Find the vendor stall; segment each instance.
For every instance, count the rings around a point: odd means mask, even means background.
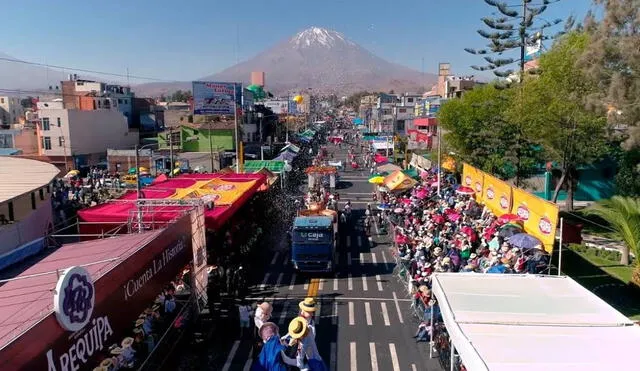
[[[472,371],[578,370],[582,371],[611,370],[631,370],[638,366],[633,356],[640,341],[640,328],[619,312],[569,277],[529,275],[502,275],[463,273],[435,273],[432,278],[433,292],[437,300],[443,320],[451,341],[451,361],[456,359],[456,351],[467,370]]]

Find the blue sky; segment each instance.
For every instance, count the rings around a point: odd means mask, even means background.
[[[425,72],[436,72],[438,62],[451,62],[454,73],[465,74],[473,73],[469,65],[482,63],[481,59],[467,53],[462,48],[483,46],[483,40],[475,31],[482,26],[480,18],[489,14],[492,9],[481,0],[420,0],[403,2],[384,0],[243,0],[222,1],[216,0],[194,0],[182,2],[173,0],[50,1],[24,0],[4,3],[0,32],[3,36],[0,51],[23,60],[124,74],[128,68],[130,74],[173,80],[190,80],[216,72],[247,58],[311,25],[335,29],[374,53],[388,60],[421,70],[423,57]],[[544,16],[549,19],[564,18],[573,13],[581,20],[590,6],[591,0],[563,0],[551,6]]]

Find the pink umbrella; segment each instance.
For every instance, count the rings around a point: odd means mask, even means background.
[[[471,188],[462,186],[457,189],[456,188],[456,193],[461,194],[468,195],[472,195],[476,192]]]
[[[409,240],[406,236],[402,235],[396,235],[395,240],[395,242],[400,244],[404,244],[409,242]]]
[[[515,214],[504,214],[497,219],[498,222],[502,224],[511,222],[515,222],[522,221],[522,218]]]
[[[456,222],[460,217],[460,214],[456,213],[451,213],[447,214],[447,219],[452,222]]]
[[[399,214],[400,214],[404,213],[404,209],[399,207],[395,209],[394,208],[394,213]]]
[[[411,200],[406,198],[403,198],[399,200],[401,202],[406,205],[410,205],[412,202]]]
[[[424,180],[428,179],[429,175],[430,174],[426,171],[421,171],[420,174],[420,178]]]
[[[437,188],[438,186],[438,182],[434,182],[429,185],[433,188]]]
[[[378,154],[377,153],[374,157],[374,162],[376,162],[378,164],[386,162],[388,162],[388,158]]]
[[[438,214],[436,216],[435,214],[432,218],[433,221],[438,224],[441,224],[445,222],[445,218],[442,215]]]
[[[416,193],[416,197],[419,199],[423,199],[427,197],[428,193],[426,190],[420,190]]]

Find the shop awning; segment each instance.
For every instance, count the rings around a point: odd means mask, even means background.
[[[408,176],[412,178],[419,178],[419,175],[416,169],[405,169],[407,170],[403,170],[403,173]]]
[[[300,150],[301,149],[297,146],[293,144],[288,144],[280,150],[280,152],[289,151],[290,151],[297,154]]]
[[[630,356],[611,356],[635,354],[640,343],[640,327],[595,295],[568,277],[529,275],[458,273],[435,273],[432,280],[434,293],[438,301],[447,331],[467,370],[472,371],[496,371],[579,370],[583,371],[610,370],[625,370],[638,368],[636,360]]]
[[[283,170],[285,164],[284,161],[272,160],[246,160],[243,165],[245,173],[257,173],[260,169],[265,168],[274,173],[281,173]]]
[[[375,150],[380,150],[393,149],[394,147],[394,145],[392,141],[383,142],[375,141],[371,143],[373,144],[372,145]]]
[[[387,164],[381,165],[376,168],[376,172],[379,173],[386,173],[390,174],[396,171],[402,171],[402,168],[394,164],[388,163]]]
[[[411,188],[417,184],[417,182],[405,174],[400,170],[396,170],[391,174],[386,177],[385,176],[384,185],[390,191],[400,191],[407,190]]]

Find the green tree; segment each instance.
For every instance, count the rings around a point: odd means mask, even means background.
[[[606,138],[606,118],[589,111],[585,104],[585,97],[597,89],[596,83],[581,71],[577,66],[578,59],[589,43],[588,35],[576,32],[568,34],[557,41],[551,50],[540,58],[540,75],[530,77],[518,87],[520,94],[517,103],[512,106],[508,115],[512,121],[527,125],[527,136],[542,145],[548,158],[559,163],[562,174],[555,189],[553,201],[557,201],[558,194],[561,188],[566,185],[567,191],[567,210],[573,210],[573,202],[574,190],[577,183],[577,169],[582,165],[593,163],[607,153],[609,148]]]
[[[615,196],[610,199],[600,201],[585,209],[586,214],[598,216],[606,221],[624,243],[624,250],[622,251],[620,264],[629,265],[629,251],[633,252],[636,257],[636,264],[632,278],[633,282],[640,286],[640,199],[636,198]]]
[[[520,74],[525,72],[525,50],[527,46],[536,44],[551,37],[542,35],[545,29],[563,22],[559,19],[550,22],[545,20],[538,21],[539,16],[545,12],[550,3],[560,1],[542,0],[534,5],[532,0],[522,0],[512,3],[501,2],[496,0],[484,0],[489,6],[493,7],[498,17],[485,17],[481,19],[489,31],[479,29],[477,34],[490,41],[486,49],[465,48],[465,51],[475,55],[482,55],[488,64],[483,66],[471,66],[474,70],[483,71],[491,70],[497,77],[506,77],[514,73],[514,69],[501,70],[501,68],[518,62]],[[516,57],[507,57],[510,51],[516,51],[520,54]],[[495,55],[499,57],[490,56]]]
[[[187,90],[183,91],[182,90],[178,90],[172,94],[170,98],[171,102],[188,102],[192,95],[191,91]]]
[[[534,169],[540,161],[536,145],[521,134],[522,129],[507,120],[505,114],[513,102],[515,92],[514,88],[500,89],[490,83],[490,85],[480,86],[468,92],[461,98],[448,101],[443,104],[438,114],[439,122],[443,129],[444,142],[455,152],[457,157],[481,169],[504,179],[515,177],[517,183]]]
[[[607,112],[610,123],[618,125],[617,132],[623,134],[624,148],[629,149],[640,146],[640,52],[640,0],[594,0],[595,4],[600,7],[603,15],[596,20],[596,16],[588,16],[583,29],[590,35],[590,42],[583,54],[579,65],[586,70],[586,74],[593,77],[598,83],[599,88],[590,95],[590,107],[598,112]]]

